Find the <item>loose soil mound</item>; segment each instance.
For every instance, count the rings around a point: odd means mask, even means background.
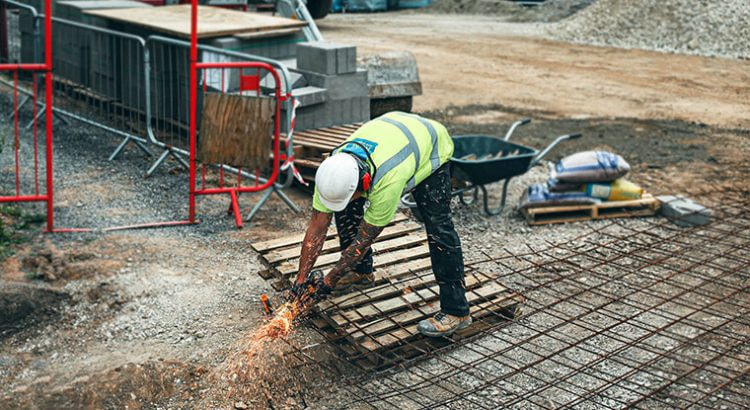
[[[526,7],[507,0],[436,0],[427,10],[432,12],[456,14],[474,14],[504,16],[508,21],[519,22],[554,22],[568,17],[587,7],[597,0],[549,0],[540,5],[532,7]]]
[[[641,48],[661,51],[736,58],[750,58],[750,5],[747,0],[703,1],[686,0],[599,0],[590,7],[550,29],[550,34],[557,39],[588,44],[633,48]]]

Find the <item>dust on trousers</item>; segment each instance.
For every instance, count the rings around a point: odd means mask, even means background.
[[[469,315],[469,307],[465,296],[464,265],[460,240],[453,224],[450,207],[451,195],[450,164],[445,164],[415,187],[412,193],[420,213],[422,214],[427,234],[433,272],[440,289],[440,297],[441,309],[443,313],[459,316]],[[364,215],[365,198],[360,198],[349,203],[343,211],[334,213],[341,249],[348,247],[354,240]],[[368,274],[373,272],[373,256],[370,248],[354,269],[357,273]]]

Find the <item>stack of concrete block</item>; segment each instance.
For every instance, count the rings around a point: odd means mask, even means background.
[[[38,44],[36,40],[41,38],[34,35],[34,19],[29,11],[25,9],[19,9],[19,27],[21,44],[20,55],[20,62],[25,63],[43,63],[43,46],[40,39]],[[41,34],[41,22],[39,22],[40,26],[39,31]]]
[[[229,51],[239,52],[272,59],[281,60],[295,57],[298,44],[306,40],[302,31],[284,32],[276,34],[272,32],[265,37],[252,37],[242,34],[238,34],[234,36],[211,38],[200,42],[203,44]]]
[[[56,23],[53,28],[64,37],[55,40],[55,49],[66,49],[67,53],[55,53],[55,58],[67,69],[61,73],[65,78],[88,87],[100,94],[138,109],[145,107],[145,97],[142,50],[139,44],[133,40],[68,25],[64,23]],[[102,28],[111,28],[107,19],[87,14],[85,11],[126,8],[148,8],[153,6],[137,1],[131,0],[94,0],[90,1],[71,1],[59,2],[56,6],[57,18]]]
[[[325,90],[325,100],[321,103],[300,107],[297,112],[296,129],[301,130],[325,127],[341,124],[360,122],[369,120],[370,112],[367,78],[367,71],[356,69],[356,47],[325,42],[309,42],[297,46],[297,70],[303,75],[310,86]]]

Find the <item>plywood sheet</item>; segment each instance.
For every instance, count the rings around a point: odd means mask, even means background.
[[[198,38],[205,38],[226,36],[235,34],[287,29],[302,27],[307,24],[297,20],[208,6],[198,6]],[[190,18],[190,5],[177,5],[144,9],[136,8],[85,11],[88,14],[141,26],[160,32],[171,34],[183,38],[189,38],[191,29]]]

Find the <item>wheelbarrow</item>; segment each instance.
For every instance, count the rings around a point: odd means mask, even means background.
[[[450,161],[453,178],[458,182],[459,188],[452,191],[452,196],[459,196],[460,201],[465,205],[469,205],[478,199],[479,190],[482,194],[484,212],[490,217],[502,213],[506,204],[507,190],[510,180],[514,177],[524,174],[538,163],[556,146],[563,141],[581,137],[580,133],[563,135],[558,137],[541,152],[533,148],[518,144],[509,141],[514,131],[520,126],[530,123],[531,119],[525,118],[513,123],[504,138],[485,135],[461,135],[452,137],[454,144],[454,154]],[[490,208],[486,184],[504,181],[500,203],[497,207]],[[402,203],[415,211],[416,204],[410,197],[409,193],[402,197]]]

